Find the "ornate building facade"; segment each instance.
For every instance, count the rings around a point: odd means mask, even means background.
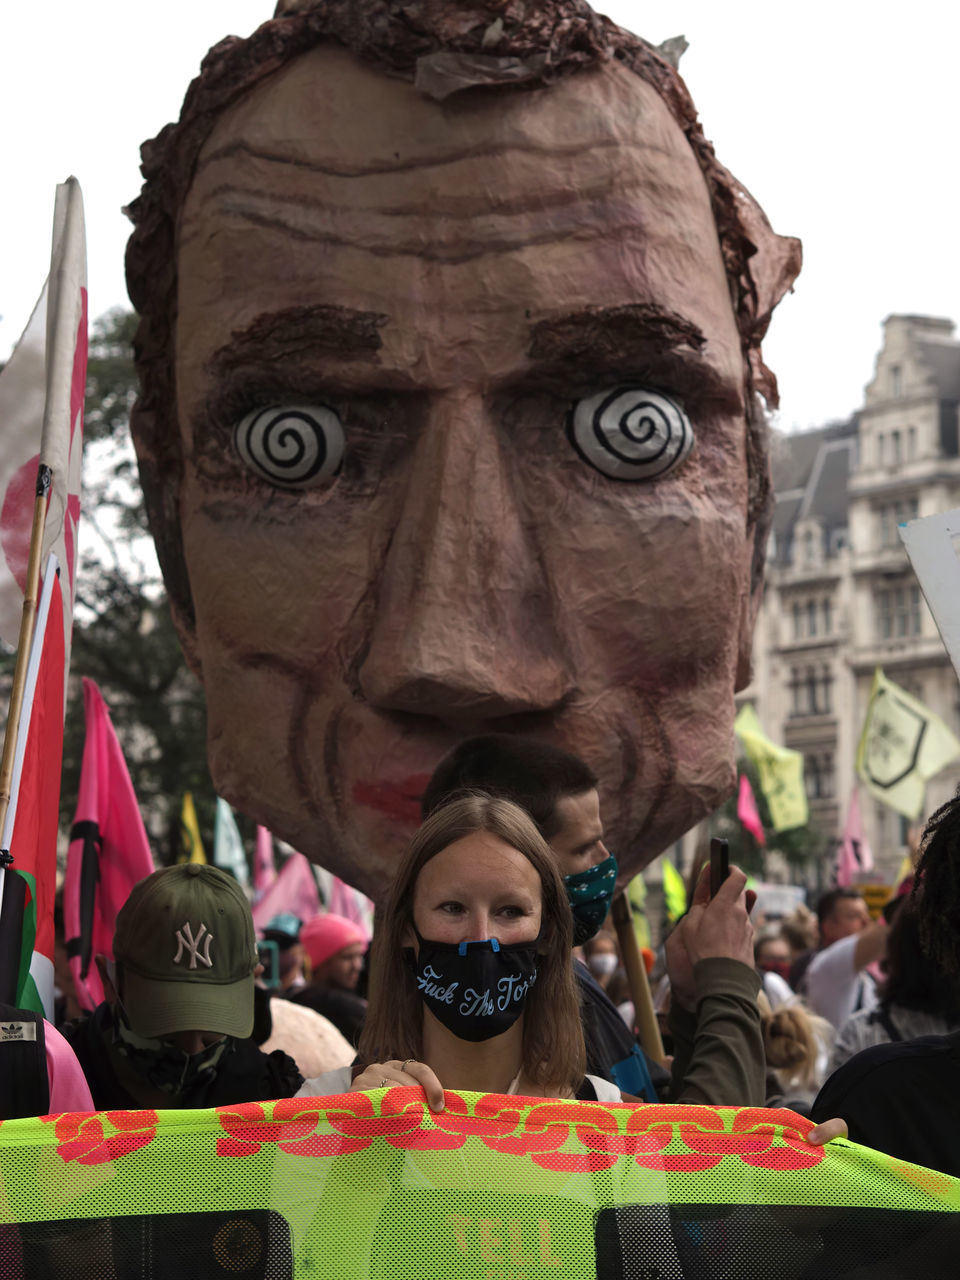
[[[900,522],[960,507],[960,450],[958,446],[958,406],[960,402],[960,347],[951,320],[896,314],[884,321],[884,340],[861,408],[850,421],[776,438],[772,460],[777,500],[768,556],[766,589],[754,644],[754,680],[742,699],[753,702],[770,737],[803,753],[811,819],[827,836],[840,836],[855,779],[855,756],[876,666],[938,713],[960,736],[960,687],[897,533]],[[865,831],[877,859],[879,878],[892,878],[906,849],[907,823],[862,788],[861,802]],[[928,784],[926,815],[949,797],[960,783],[960,766],[951,766]]]

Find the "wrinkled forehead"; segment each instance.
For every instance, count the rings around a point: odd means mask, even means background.
[[[264,292],[283,292],[286,306],[308,306],[320,301],[387,316],[381,335],[387,363],[415,360],[409,344],[459,344],[468,359],[495,364],[483,342],[495,332],[527,345],[527,320],[578,308],[655,301],[683,316],[693,309],[719,363],[738,367],[739,349],[708,192],[690,146],[654,89],[617,62],[575,74],[553,86],[528,91],[473,89],[438,104],[407,83],[368,68],[337,46],[321,46],[296,59],[223,115],[202,150],[180,225],[181,308],[178,353],[189,361],[194,318],[208,348],[259,317]],[[479,333],[475,317],[487,314],[496,320]]]

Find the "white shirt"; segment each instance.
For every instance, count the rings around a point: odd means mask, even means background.
[[[797,1001],[797,997],[785,979],[779,974],[773,971],[763,971],[761,974],[762,988],[772,1011],[783,1005]]]
[[[855,951],[860,935],[855,934],[839,940],[817,953],[806,970],[804,981],[806,1002],[813,1012],[827,1019],[836,1028],[841,1027],[854,1012],[875,1007],[878,1001],[875,982],[868,974],[855,968]]]

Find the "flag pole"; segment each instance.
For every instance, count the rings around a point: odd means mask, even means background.
[[[613,899],[611,914],[616,931],[621,955],[633,999],[640,1045],[649,1057],[660,1063],[665,1059],[665,1052],[655,1012],[648,978],[633,925],[631,903],[622,889]]]
[[[52,471],[46,464],[40,463],[38,467],[26,582],[15,666],[4,736],[3,752],[0,761],[0,999],[9,1004],[16,1004],[16,997],[25,901],[25,883],[18,876],[17,893],[5,893],[6,871],[14,860],[4,839],[11,800],[21,716],[39,599],[40,565]]]
[[[15,758],[27,672],[39,598],[40,566],[48,500],[52,478],[51,468],[41,462],[38,467],[35,502],[32,525],[25,591],[15,666],[5,730],[2,758],[0,762],[0,832],[3,831],[10,802]],[[4,847],[0,852],[0,906],[2,902],[4,870],[13,859]]]

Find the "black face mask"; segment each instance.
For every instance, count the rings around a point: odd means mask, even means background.
[[[216,1077],[218,1065],[226,1054],[232,1051],[233,1041],[228,1036],[191,1056],[164,1040],[143,1038],[133,1031],[120,1002],[114,1008],[114,1044],[118,1052],[129,1061],[132,1067],[154,1087],[177,1098],[181,1105],[188,1106],[191,1098],[202,1098]],[[197,1101],[192,1105],[203,1105]]]
[[[529,992],[537,977],[537,958],[539,938],[529,942],[501,946],[497,939],[452,943],[424,939],[414,925],[420,953],[415,959],[411,948],[408,954],[415,972],[418,991],[425,1005],[444,1026],[460,1039],[475,1042],[483,1041],[504,1033],[522,1013]]]

